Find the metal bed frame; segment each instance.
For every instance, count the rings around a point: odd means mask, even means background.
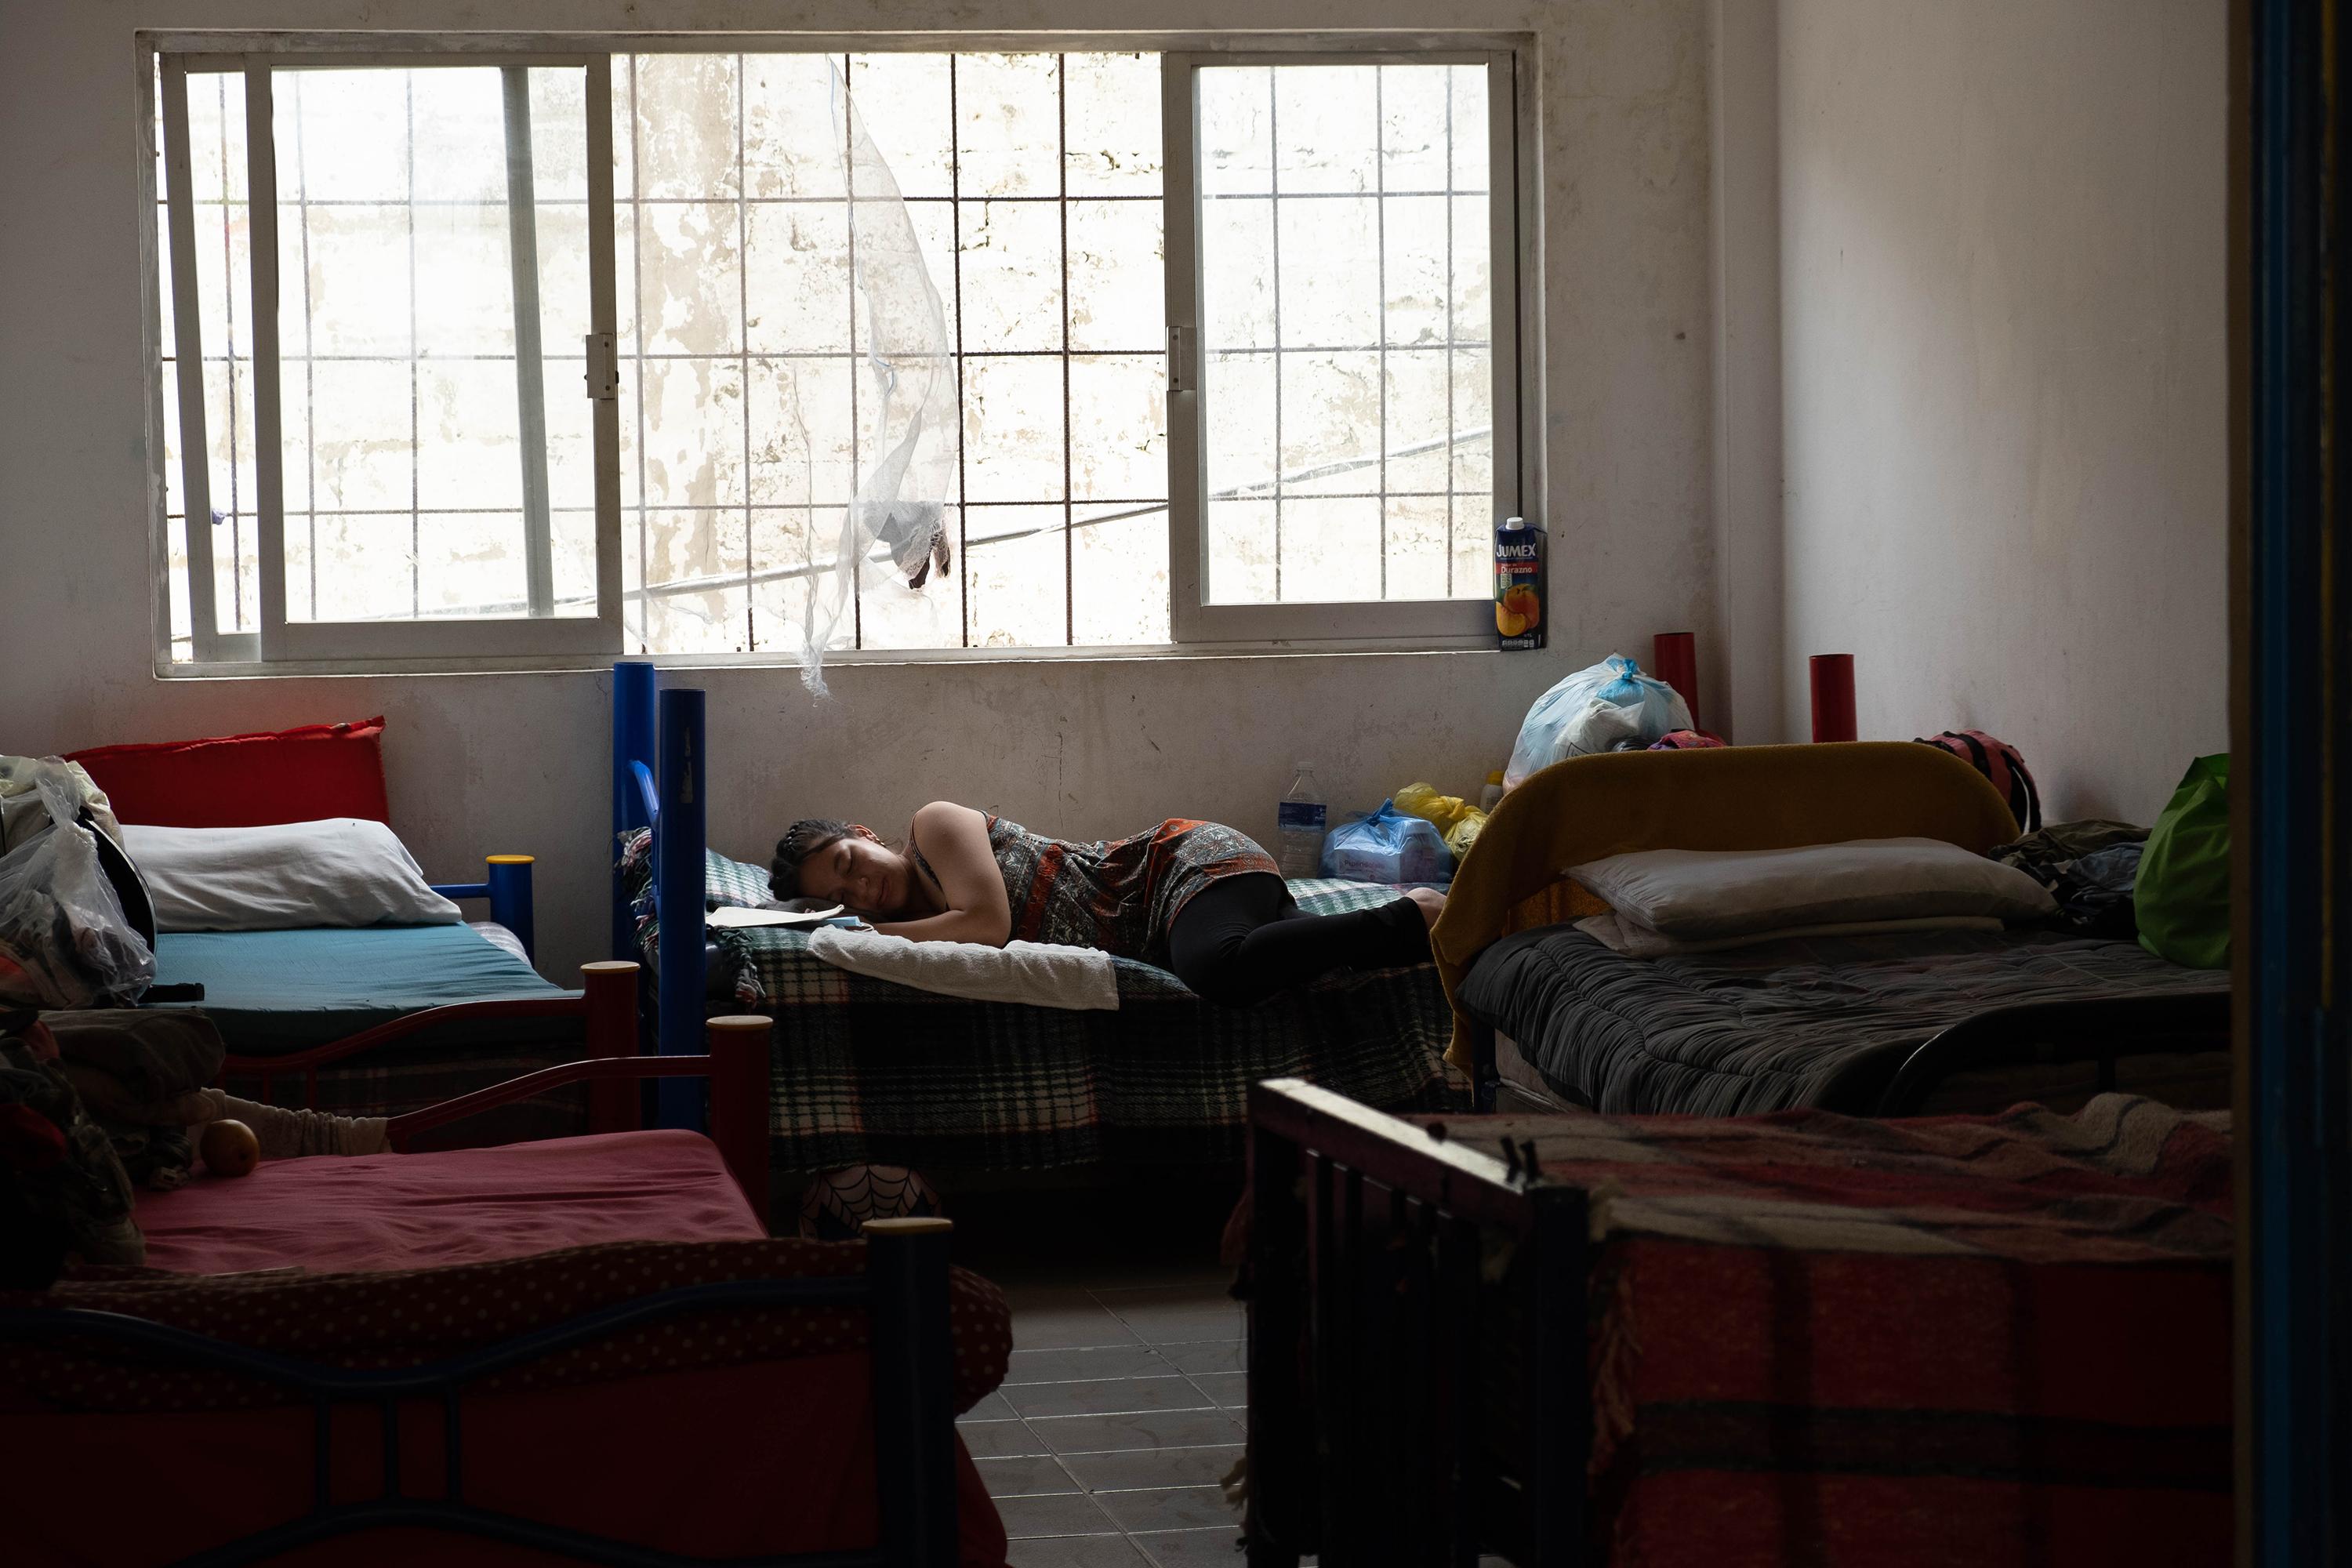
[[[304,1545],[374,1531],[424,1528],[625,1568],[681,1568],[708,1562],[478,1507],[465,1500],[464,1394],[469,1384],[507,1369],[641,1324],[710,1308],[862,1306],[871,1310],[878,1542],[871,1549],[733,1560],[803,1568],[951,1568],[958,1557],[952,1363],[948,1284],[950,1221],[916,1218],[867,1222],[868,1266],[862,1276],[719,1282],[655,1293],[425,1366],[379,1370],[340,1368],[253,1349],[124,1314],[67,1309],[0,1310],[0,1341],[99,1343],[146,1359],[243,1373],[292,1391],[313,1409],[311,1510],[302,1516],[179,1561],[178,1568],[226,1568],[265,1561]],[[755,1212],[766,1221],[767,1018],[740,1016],[710,1020],[707,1054],[606,1058],[557,1066],[393,1120],[394,1146],[432,1127],[573,1080],[622,1090],[606,1103],[634,1122],[630,1079],[709,1078],[722,1156]],[[333,1410],[352,1403],[375,1406],[383,1433],[383,1469],[380,1494],[354,1503],[333,1500]],[[438,1404],[446,1457],[438,1496],[416,1496],[404,1489],[399,1455],[403,1401]],[[605,964],[604,984],[633,987],[635,964]]]
[[[656,692],[655,667],[647,661],[619,661],[614,665],[611,881],[611,955],[625,962],[637,952],[634,917],[617,863],[623,840],[641,828],[653,831],[653,900],[661,931],[651,1037],[656,1054],[691,1052],[702,1034],[706,980],[705,864],[708,777],[705,692],[680,687]],[[664,1083],[658,1094],[658,1121],[664,1127],[700,1128],[704,1113],[695,1085]]]

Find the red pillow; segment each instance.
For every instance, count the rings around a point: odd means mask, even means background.
[[[148,826],[200,827],[260,826],[346,816],[389,822],[380,744],[384,720],[380,716],[359,721],[182,742],[115,745],[68,753],[68,760],[80,763],[106,795],[120,821]]]

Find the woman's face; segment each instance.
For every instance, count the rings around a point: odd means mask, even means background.
[[[887,918],[905,909],[908,902],[908,879],[904,858],[887,849],[865,828],[858,827],[809,857],[799,868],[799,890],[803,897],[836,901],[866,919]]]

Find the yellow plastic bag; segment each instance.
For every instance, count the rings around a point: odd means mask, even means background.
[[[1445,844],[1454,856],[1458,866],[1480,834],[1487,820],[1488,814],[1475,807],[1469,807],[1444,837]]]
[[[1477,808],[1458,796],[1442,795],[1427,783],[1414,783],[1394,793],[1391,799],[1399,811],[1431,821],[1443,833],[1450,833],[1467,813],[1475,812]]]

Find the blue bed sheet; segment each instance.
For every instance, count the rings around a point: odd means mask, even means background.
[[[321,1045],[417,1010],[460,1002],[575,995],[550,983],[520,960],[462,923],[445,925],[161,934],[156,942],[157,984],[198,983],[205,988],[199,1006],[215,1020],[233,1053],[257,1056],[281,1055]],[[579,1033],[575,1019],[494,1021],[472,1026],[511,1040]]]

